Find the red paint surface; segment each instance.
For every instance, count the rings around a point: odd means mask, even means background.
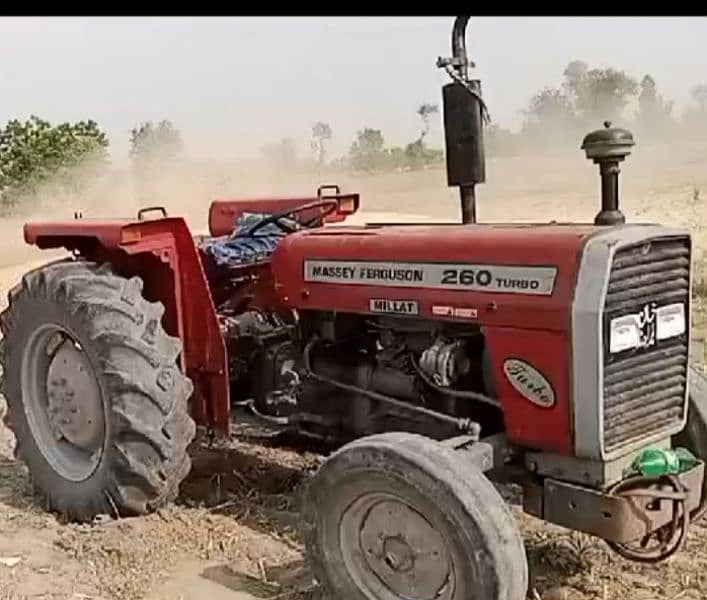
[[[421,316],[443,320],[480,323],[488,342],[495,378],[504,410],[508,437],[513,442],[530,447],[564,453],[572,452],[572,434],[569,389],[570,345],[569,338],[571,309],[578,267],[578,257],[585,237],[596,229],[590,226],[530,226],[516,225],[416,226],[369,228],[342,227],[292,234],[279,245],[272,258],[272,269],[277,292],[288,306],[301,310],[316,309],[368,314],[370,298],[417,300]],[[306,259],[359,260],[425,262],[449,262],[502,265],[556,266],[558,271],[552,296],[537,296],[509,293],[380,286],[360,284],[312,283],[304,282],[304,263]],[[531,403],[510,386],[502,372],[505,358],[516,358],[528,361],[546,377],[555,390],[556,404],[551,408],[542,408]],[[476,320],[433,315],[432,306],[447,306],[478,309]]]
[[[279,213],[321,200],[333,199],[337,197],[324,195],[321,199],[317,196],[307,197],[283,198],[253,198],[219,199],[212,202],[209,212],[209,232],[215,237],[230,234],[233,230],[236,219],[245,212]],[[302,211],[293,216],[296,220],[305,222],[322,214],[326,206]],[[344,221],[347,215],[335,211],[324,217],[324,223],[336,223]],[[356,209],[358,209],[359,198],[357,194],[343,194],[340,198],[347,198],[355,196]]]
[[[138,274],[144,278],[147,298],[165,303],[167,329],[184,340],[184,368],[195,384],[193,411],[198,423],[213,425],[217,431],[228,431],[229,397],[226,354],[214,306],[230,298],[239,311],[251,306],[330,310],[368,314],[370,298],[418,300],[422,317],[479,323],[485,335],[493,366],[494,383],[504,408],[508,439],[523,446],[561,453],[572,452],[572,418],[570,402],[570,316],[580,251],[585,237],[596,229],[590,226],[469,225],[465,226],[339,227],[295,233],[284,239],[268,262],[227,271],[206,272],[185,222],[177,217],[152,221],[96,221],[82,220],[54,223],[29,223],[25,228],[26,240],[43,248],[66,246],[96,260],[111,260],[124,275]],[[341,284],[304,283],[304,259],[401,261],[553,266],[558,269],[552,296],[533,296],[519,294]],[[541,372],[553,387],[557,403],[551,408],[538,407],[519,394],[504,377],[503,363],[508,357],[524,360]],[[259,200],[234,207],[232,201],[215,202],[209,215],[213,235],[229,231],[237,210],[286,210],[317,198]],[[476,310],[476,319],[433,316],[433,305]]]
[[[531,449],[544,450],[569,455],[573,451],[572,418],[569,381],[570,339],[566,332],[529,330],[521,327],[486,327],[484,331],[487,347],[490,353],[495,389],[503,405],[505,423],[508,439]],[[521,395],[509,382],[504,374],[503,363],[508,358],[523,360],[543,374],[553,387],[557,403],[551,408],[538,406]]]
[[[63,240],[75,237],[77,242],[88,244],[99,242],[102,246],[115,247],[120,243],[122,228],[131,222],[130,220],[101,220],[75,219],[75,220],[44,222],[34,222],[26,223],[24,227],[24,236],[27,243],[36,245],[41,248],[60,247],[64,245]]]

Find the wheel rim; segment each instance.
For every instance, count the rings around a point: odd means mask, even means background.
[[[349,575],[361,591],[372,600],[448,600],[454,597],[456,586],[453,555],[443,537],[431,523],[415,508],[397,496],[384,493],[370,493],[360,497],[349,506],[343,515],[340,524],[340,542],[343,561]]]
[[[46,324],[34,330],[23,351],[21,373],[22,400],[28,424],[34,439],[41,453],[54,470],[65,479],[77,482],[85,480],[93,474],[101,459],[105,441],[106,419],[100,386],[89,359],[82,347],[65,328],[53,324]]]

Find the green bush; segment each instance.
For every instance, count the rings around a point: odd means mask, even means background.
[[[164,120],[155,125],[149,121],[141,124],[130,131],[130,157],[136,165],[145,162],[150,162],[158,160],[167,160],[175,158],[182,152],[183,144],[180,132],[170,121]]]
[[[109,144],[106,136],[92,120],[54,125],[34,115],[28,121],[11,120],[0,131],[0,209],[4,212],[14,209],[24,200],[31,198],[41,184],[51,181],[63,191],[79,191],[87,182],[87,172],[78,167],[90,167],[92,175],[97,175],[108,163],[107,148]]]
[[[384,149],[385,142],[381,131],[366,127],[362,130],[357,132],[357,136],[350,149],[349,153],[349,157],[351,168],[355,171],[368,172],[372,172],[380,170],[385,167],[387,155]]]

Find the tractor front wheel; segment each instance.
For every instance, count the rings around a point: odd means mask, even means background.
[[[703,461],[707,461],[707,380],[700,369],[690,365],[690,383],[688,395],[689,400],[686,425],[682,432],[673,437],[673,446],[682,446],[688,449],[698,458]],[[698,513],[703,514],[707,511],[707,477],[703,480],[702,496]]]
[[[513,517],[500,495],[482,473],[461,454],[442,444],[418,435],[403,433],[388,433],[367,437],[349,444],[330,457],[308,484],[303,495],[304,541],[315,577],[331,597],[352,600],[459,600],[473,598],[488,600],[523,600],[527,592],[528,574],[523,543]]]
[[[109,266],[71,260],[56,262],[29,273],[9,294],[9,305],[1,319],[3,338],[0,344],[0,362],[3,368],[2,389],[8,408],[5,421],[16,437],[16,455],[27,464],[36,492],[45,499],[48,508],[64,514],[73,520],[87,521],[102,513],[120,516],[144,514],[176,498],[179,486],[191,468],[186,449],[195,435],[195,425],[188,412],[188,400],[193,388],[176,363],[181,350],[181,341],[166,334],[161,324],[164,308],[160,303],[148,302],[142,295],[143,281],[137,277],[126,279],[115,274]]]

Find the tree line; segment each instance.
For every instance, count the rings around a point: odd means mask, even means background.
[[[314,158],[300,158],[297,154],[295,142],[290,138],[283,138],[278,144],[268,144],[262,148],[262,154],[276,169],[293,170],[313,166],[321,171],[326,168],[336,170],[344,169],[356,172],[371,173],[381,171],[419,170],[443,162],[444,155],[442,150],[429,147],[425,139],[431,129],[431,118],[440,112],[437,104],[422,103],[416,111],[422,122],[420,134],[415,139],[404,146],[387,146],[382,130],[366,127],[358,131],[346,155],[330,159],[328,153],[328,145],[333,136],[333,130],[329,123],[321,122],[315,123],[312,128],[310,145]]]
[[[487,126],[485,133],[487,152],[490,156],[538,150],[544,146],[571,141],[574,145],[588,132],[607,120],[619,125],[629,126],[643,143],[654,140],[697,137],[703,139],[707,133],[707,84],[696,85],[691,91],[691,102],[680,116],[674,113],[674,103],[660,95],[655,79],[648,73],[639,80],[616,68],[591,68],[584,61],[572,60],[564,69],[560,86],[545,87],[532,96],[523,112],[523,122],[519,132],[513,132],[495,123]],[[94,120],[54,124],[36,115],[25,121],[13,119],[0,129],[0,211],[7,213],[32,196],[37,187],[48,181],[66,191],[76,191],[104,173],[109,163],[109,139]],[[422,124],[415,139],[402,146],[388,146],[382,130],[369,127],[359,129],[345,156],[330,157],[330,144],[335,132],[329,123],[319,121],[311,127],[310,156],[298,157],[296,143],[289,137],[261,148],[261,156],[274,168],[284,170],[346,170],[364,173],[417,170],[441,164],[444,159],[443,149],[429,147],[427,140],[432,121],[440,112],[437,104],[423,103],[415,110]],[[138,180],[153,167],[168,164],[181,154],[184,146],[180,130],[167,119],[156,123],[149,121],[139,124],[130,131],[129,157]],[[633,101],[637,106],[632,118],[626,118],[626,109]]]
[[[94,120],[54,124],[33,114],[27,121],[11,120],[0,131],[0,212],[6,213],[31,200],[38,187],[49,182],[57,189],[68,192],[79,192],[104,173],[109,165],[109,139]],[[332,126],[323,122],[314,123],[311,132],[311,157],[298,158],[296,145],[291,138],[284,138],[279,143],[265,145],[261,150],[262,156],[275,168],[285,171],[313,168],[320,170],[345,168],[353,171],[372,172],[383,170],[413,170],[443,162],[443,150],[429,148],[425,139],[430,129],[432,116],[439,112],[436,104],[421,104],[417,111],[422,123],[421,131],[415,140],[403,147],[387,147],[382,131],[367,127],[358,132],[346,157],[329,158],[329,143],[333,136]],[[130,130],[129,157],[138,185],[143,185],[151,172],[168,165],[182,154],[184,146],[181,132],[171,121],[165,120],[155,123],[147,120]]]
[[[104,174],[110,163],[108,154],[109,142],[108,137],[93,120],[54,124],[33,114],[29,119],[23,122],[16,119],[10,120],[0,131],[0,213],[5,214],[14,210],[21,204],[32,200],[33,195],[41,185],[51,182],[53,188],[66,192],[79,192],[97,178]],[[145,122],[130,131],[130,156],[133,167],[138,175],[159,162],[171,160],[180,154],[183,146],[180,131],[170,122],[165,120],[158,123]]]
[[[590,68],[585,61],[573,60],[564,69],[560,86],[547,86],[533,95],[523,113],[523,122],[519,132],[514,133],[494,123],[486,130],[487,148],[490,154],[507,154],[568,141],[578,143],[586,133],[601,126],[605,120],[615,125],[629,127],[643,144],[661,140],[703,138],[707,132],[707,84],[695,85],[691,91],[691,102],[679,116],[674,113],[674,102],[663,97],[653,76],[646,74],[639,80],[623,71],[613,68]],[[633,116],[627,118],[627,107],[632,103],[636,106]]]

